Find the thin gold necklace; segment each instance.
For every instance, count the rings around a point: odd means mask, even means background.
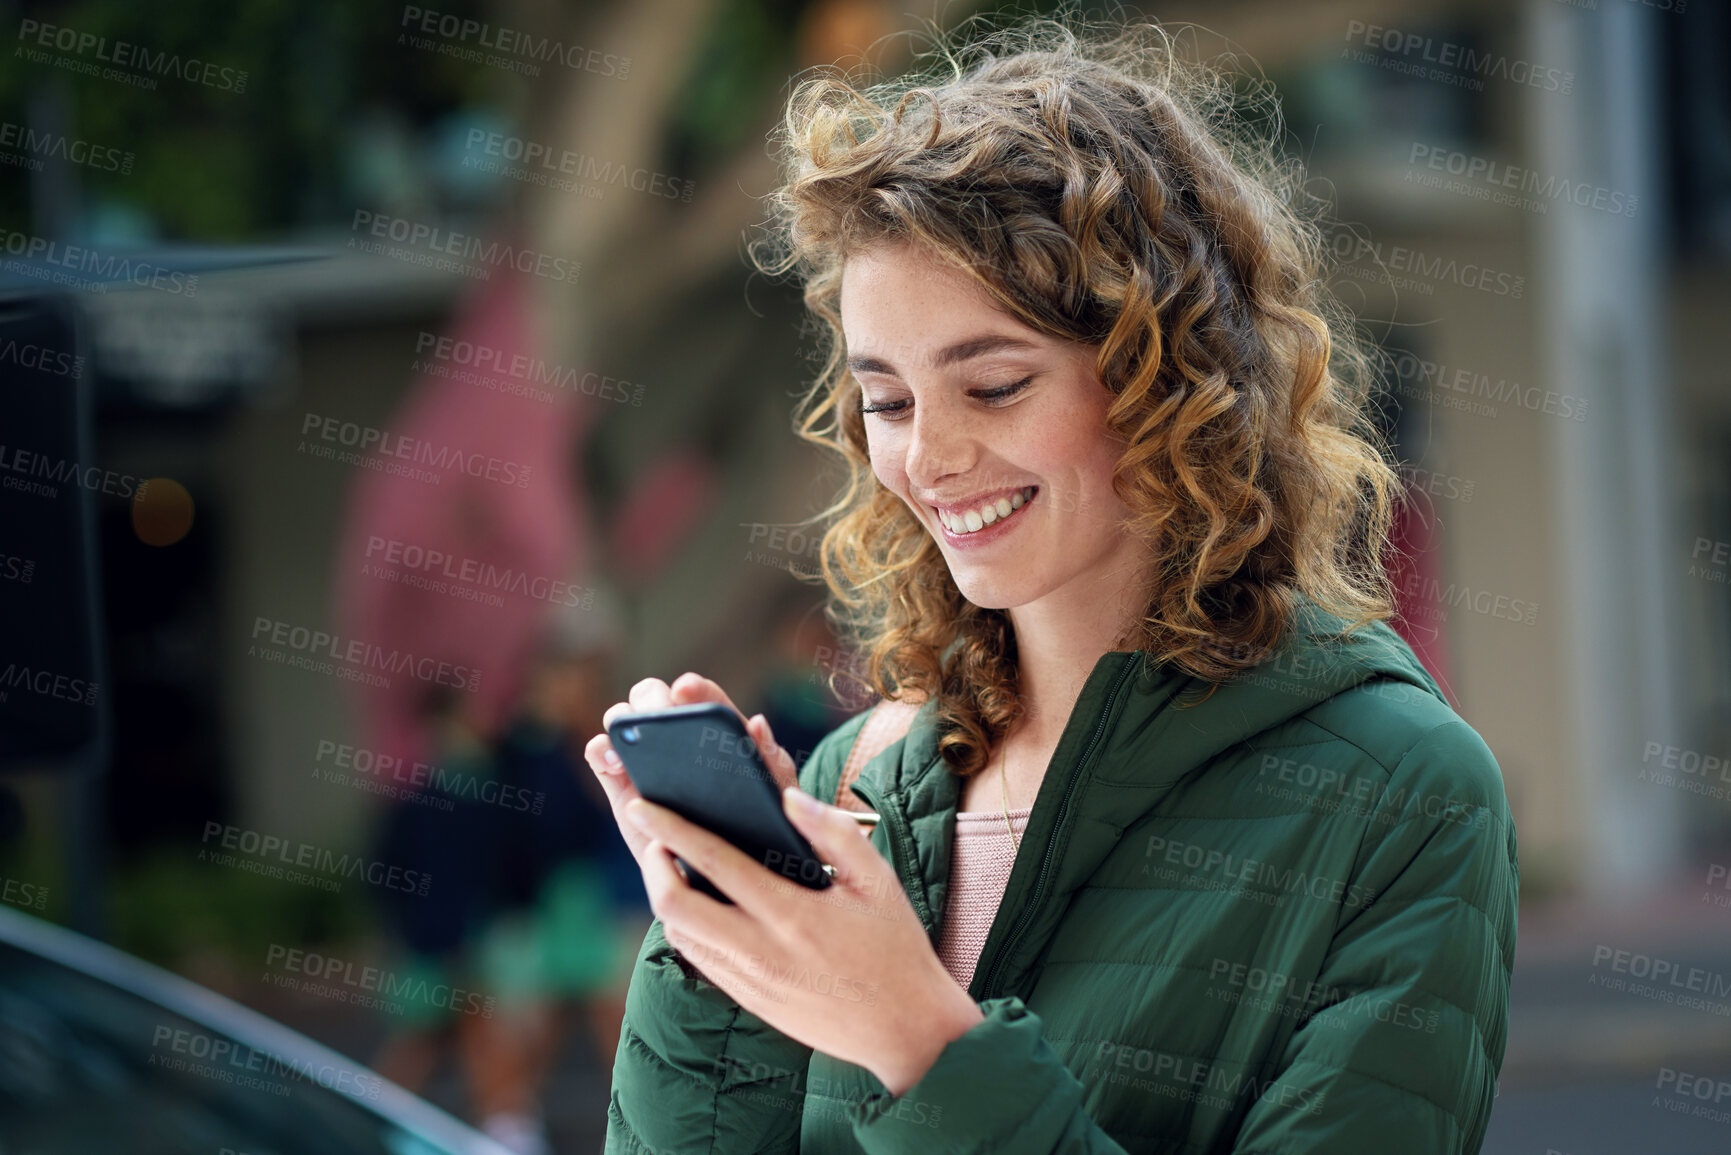
[[[1009,809],[1007,803],[1007,788],[1005,774],[1007,766],[1007,754],[1001,745],[1000,772],[1000,785],[1004,819],[1006,828],[1012,839],[1014,852],[1019,853],[1019,839],[1014,830],[1009,818]]]

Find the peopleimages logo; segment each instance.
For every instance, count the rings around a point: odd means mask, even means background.
[[[1371,817],[1376,821],[1392,826],[1417,814],[1462,826],[1485,827],[1493,820],[1488,807],[1435,794],[1411,792],[1408,787],[1396,787],[1334,767],[1267,754],[1262,757],[1255,792],[1306,802],[1308,808]],[[1270,774],[1280,787],[1264,781]]]
[[[1697,535],[1691,554],[1691,562],[1687,571],[1687,576],[1698,578],[1717,584],[1731,584],[1731,541],[1719,540]]]
[[[347,668],[408,674],[422,681],[473,692],[479,689],[481,670],[397,649],[388,649],[356,638],[344,639],[334,634],[258,615],[251,632],[255,643],[262,638],[270,645],[283,647],[302,655],[327,657]],[[272,658],[256,644],[249,647],[248,656]]]
[[[509,352],[499,348],[421,331],[416,340],[416,353],[433,361],[474,370],[476,374],[504,376],[525,387],[511,392],[528,392],[530,386],[547,386],[605,400],[642,406],[644,386],[590,371],[582,372],[524,354]],[[475,383],[486,383],[473,375],[448,370],[440,375]],[[430,372],[435,366],[417,361],[412,368]]]
[[[458,588],[489,592],[500,591],[556,605],[592,609],[594,602],[595,589],[471,558],[462,557],[394,539],[373,535],[368,540],[362,574],[402,581],[404,570],[426,580],[426,587],[436,592],[448,592],[445,586],[450,582],[458,583]],[[497,599],[492,604],[503,605],[502,599]]]
[[[425,896],[430,886],[430,874],[369,859],[361,855],[337,854],[329,849],[216,821],[208,820],[204,826],[198,859],[221,865],[236,865],[233,855],[220,855],[208,847],[213,839],[221,849],[237,852],[256,863],[279,871],[283,867],[311,870],[331,881],[354,878],[385,889]],[[268,870],[251,872],[275,876]],[[338,887],[327,886],[322,889],[334,890]]]
[[[84,358],[63,350],[11,339],[0,344],[0,366],[9,366],[77,379],[84,368]]]
[[[1473,262],[1466,262],[1399,245],[1383,245],[1342,225],[1326,237],[1326,245],[1338,263],[1335,271],[1340,275],[1373,283],[1387,284],[1396,289],[1410,288],[1424,295],[1434,295],[1437,284],[1444,283],[1518,300],[1524,296],[1525,277]],[[1371,267],[1362,267],[1352,263],[1368,259]]]
[[[168,1051],[172,1054],[152,1053],[147,1064],[195,1074],[222,1082],[264,1090],[284,1097],[290,1093],[287,1086],[268,1084],[258,1077],[301,1080],[360,1099],[378,1100],[384,1082],[380,1077],[310,1060],[290,1060],[226,1038],[160,1024],[153,1030],[152,1051]]]
[[[1424,617],[1437,621],[1447,621],[1447,608],[1465,607],[1481,615],[1531,626],[1536,625],[1538,606],[1533,602],[1452,582],[1445,583],[1418,573],[1410,573],[1403,583],[1401,591],[1415,604],[1408,605],[1404,617],[1410,622]]]
[[[1469,46],[1425,35],[1349,20],[1345,40],[1363,44],[1367,52],[1355,53],[1349,48],[1342,53],[1361,63],[1375,63],[1386,69],[1448,83],[1482,92],[1486,76],[1565,95],[1573,93],[1574,73],[1541,66],[1493,52],[1481,52]]]
[[[31,559],[22,558],[0,552],[0,580],[16,581],[22,584],[31,584],[35,573],[37,563]]]
[[[46,909],[48,894],[47,888],[38,884],[6,877],[0,879],[0,902],[40,910]]]
[[[393,250],[380,243],[351,235],[347,247],[487,280],[494,269],[502,267],[560,282],[576,282],[582,263],[470,234],[405,218],[356,209],[351,226],[351,233],[366,233],[407,247]]]
[[[0,444],[0,473],[5,475],[0,481],[0,486],[39,496],[58,497],[57,485],[70,483],[90,490],[126,498],[132,498],[143,479],[97,466],[82,466],[77,461],[50,457],[41,453]],[[23,478],[38,478],[42,481],[30,481]]]
[[[1194,882],[1199,875],[1210,875],[1224,881],[1263,887],[1269,892],[1279,892],[1280,902],[1268,905],[1284,905],[1284,898],[1292,894],[1300,894],[1352,908],[1371,906],[1377,893],[1374,888],[1344,882],[1262,860],[1235,855],[1198,844],[1152,835],[1148,839],[1146,857],[1190,870],[1189,878]],[[1142,873],[1152,873],[1146,863]],[[1169,870],[1159,876],[1166,877],[1173,875]]]
[[[1637,779],[1721,800],[1731,797],[1731,754],[1717,755],[1656,741],[1646,741]],[[1716,777],[1719,784],[1711,782]]]
[[[130,174],[135,160],[134,153],[9,121],[0,121],[0,153],[17,158],[13,163],[32,171],[43,171],[43,159],[53,159],[102,171]]]
[[[49,284],[58,284],[85,291],[105,292],[111,283],[126,282],[136,286],[188,297],[195,296],[199,277],[112,253],[106,254],[86,246],[65,244],[60,241],[14,230],[0,229],[0,251],[18,260],[3,263],[6,270],[37,279]],[[57,266],[65,272],[42,266]]]
[[[459,471],[467,475],[521,488],[529,485],[532,466],[440,444],[337,418],[309,412],[304,415],[298,452],[337,459],[336,445],[352,448],[355,452],[343,456],[348,463],[363,464],[392,459],[388,464],[404,462],[437,470]],[[405,466],[406,472],[436,479],[440,475]]]
[[[473,154],[477,149],[494,163],[491,167],[467,154],[462,165],[484,171],[502,171],[513,178],[546,185],[554,175],[572,177],[599,185],[611,184],[659,197],[691,203],[695,185],[690,181],[645,168],[631,168],[598,159],[587,154],[481,128],[475,128],[468,131],[465,147],[466,153]],[[562,191],[580,191],[578,187],[564,181]],[[522,166],[499,165],[500,160]]]
[[[401,1013],[403,1002],[489,1018],[494,1017],[496,998],[447,984],[431,983],[425,978],[399,975],[389,970],[273,943],[267,948],[266,965],[282,973],[270,978],[274,985],[365,1007],[375,1007],[390,1000],[399,1000],[394,1013]]]
[[[343,784],[373,783],[379,792],[411,802],[424,799],[445,811],[454,809],[453,800],[464,800],[537,815],[543,812],[545,792],[527,791],[523,787],[418,761],[406,762],[402,758],[321,738],[316,744],[314,777]],[[416,789],[397,790],[396,783]]]
[[[1526,385],[1505,377],[1496,377],[1476,369],[1425,360],[1408,351],[1397,351],[1390,355],[1388,366],[1394,376],[1389,389],[1407,397],[1482,416],[1496,417],[1499,405],[1515,405],[1530,411],[1577,421],[1583,421],[1589,406],[1589,399]]]
[[[1489,200],[1505,196],[1500,190],[1510,190],[1528,196],[1508,197],[1502,202],[1543,212],[1549,201],[1562,200],[1578,206],[1623,216],[1634,216],[1639,206],[1639,197],[1613,189],[1549,175],[1543,177],[1535,170],[1422,142],[1414,142],[1410,149],[1406,181],[1413,181],[1412,167],[1422,164],[1430,170],[1459,177],[1474,185],[1473,193],[1483,192]]]
[[[1105,1070],[1106,1081],[1223,1110],[1229,1110],[1246,1096],[1261,1102],[1313,1115],[1321,1112],[1327,1092],[1294,1087],[1272,1074],[1266,1081],[1258,1081],[1255,1071],[1239,1070],[1226,1064],[1212,1064],[1189,1055],[1162,1052],[1108,1041],[1101,1041],[1092,1061]]]
[[[1397,468],[1397,472],[1405,483],[1409,492],[1459,501],[1463,504],[1471,502],[1476,489],[1476,483],[1471,480],[1438,473],[1420,466],[1402,465]]]
[[[632,58],[612,54],[436,10],[406,5],[402,12],[398,43],[426,50],[434,45],[409,34],[416,31],[427,37],[438,36],[451,43],[440,47],[443,54],[481,64],[516,65],[512,70],[531,76],[539,75],[539,68],[531,62],[554,62],[574,70],[588,71],[601,76],[626,79]],[[481,49],[519,58],[509,62],[496,56],[483,56]],[[474,49],[458,47],[474,43]]]
[[[1690,1073],[1667,1067],[1660,1067],[1655,1087],[1677,1097],[1664,1099],[1655,1096],[1652,1104],[1668,1112],[1681,1113],[1723,1124],[1731,1121],[1731,1107],[1719,1106],[1731,1098],[1731,1080]],[[1692,1104],[1688,1100],[1692,1098],[1700,1101]]]
[[[7,701],[11,691],[18,690],[42,696],[85,705],[94,705],[97,699],[98,683],[10,661],[0,671],[0,701]]]

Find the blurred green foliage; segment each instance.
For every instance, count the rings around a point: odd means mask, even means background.
[[[80,167],[76,171],[87,208],[104,199],[141,211],[168,240],[233,241],[280,233],[301,222],[343,216],[354,207],[343,202],[346,129],[360,111],[380,107],[398,111],[410,124],[423,125],[466,103],[482,101],[497,80],[484,66],[396,45],[403,5],[397,0],[180,0],[172,4],[141,4],[133,0],[77,0],[30,16],[46,24],[246,72],[241,93],[162,74],[154,91],[28,59],[19,52],[36,41],[14,35],[14,50],[0,74],[0,116],[17,125],[31,124],[32,108],[52,93],[64,107],[66,136],[135,154],[130,174]],[[13,228],[30,228],[30,183],[16,167],[0,186],[0,219]],[[440,10],[478,16],[484,7],[473,0],[441,0]],[[83,62],[93,56],[55,53]]]
[[[748,138],[773,112],[772,100],[783,93],[793,61],[795,32],[807,3],[803,0],[718,0],[712,11],[700,50],[678,98],[671,128],[670,163],[680,172],[713,165],[748,143]]]
[[[366,935],[378,919],[377,911],[353,886],[334,893],[198,861],[196,847],[180,845],[161,848],[114,868],[107,886],[109,941],[118,948],[170,969],[179,969],[188,957],[215,954],[247,967],[257,967],[273,943],[300,946],[350,941]]]

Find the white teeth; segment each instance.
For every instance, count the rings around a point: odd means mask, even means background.
[[[1032,487],[1017,492],[1008,497],[1001,497],[994,503],[985,503],[979,509],[967,511],[957,516],[939,509],[938,516],[943,525],[953,533],[959,535],[978,531],[986,526],[1008,517],[1030,500]]]

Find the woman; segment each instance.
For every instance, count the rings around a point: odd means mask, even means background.
[[[798,271],[834,352],[803,407],[800,434],[842,452],[855,470],[824,541],[824,575],[883,696],[917,708],[906,734],[843,781],[864,713],[827,735],[800,770],[786,812],[839,874],[834,889],[789,887],[717,837],[637,797],[603,733],[586,750],[637,858],[657,917],[633,973],[610,1107],[609,1151],[1441,1153],[1479,1150],[1504,1049],[1518,877],[1514,832],[1497,763],[1392,629],[1382,566],[1396,479],[1362,425],[1366,357],[1319,289],[1317,230],[1295,214],[1293,174],[1219,126],[1226,85],[1134,39],[1088,49],[1061,31],[971,52],[941,83],[858,92],[832,78],[806,82],[793,97],[784,137],[790,165],[767,269]],[[639,682],[608,714],[728,697],[716,684],[692,674]],[[683,856],[737,902],[722,906],[684,884],[670,857]],[[747,726],[785,783],[795,768],[757,716]],[[863,839],[846,807],[876,809],[882,821]]]

